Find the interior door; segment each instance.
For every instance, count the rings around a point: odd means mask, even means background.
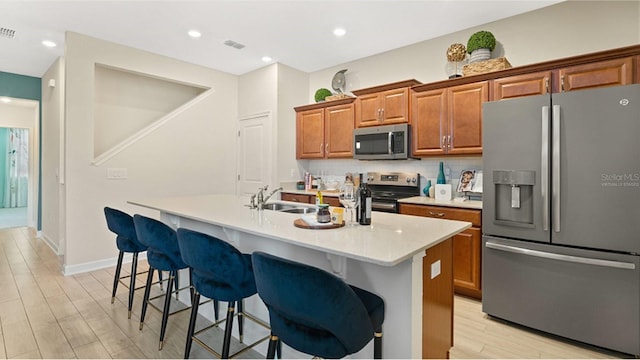
[[[271,164],[271,151],[270,130],[271,117],[270,113],[263,113],[257,115],[241,118],[239,122],[238,138],[237,167],[237,195],[246,195],[255,194],[259,188],[269,184]]]
[[[618,251],[640,253],[640,205],[640,159],[640,142],[637,137],[640,132],[640,84],[578,91],[553,95],[554,123],[559,141],[558,160],[553,167],[560,169],[559,173],[553,173],[559,180],[559,203],[552,205],[554,228],[551,241],[558,244]]]

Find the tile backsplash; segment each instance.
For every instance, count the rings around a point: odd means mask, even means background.
[[[449,158],[424,158],[420,160],[388,160],[364,161],[351,159],[337,160],[306,160],[298,161],[301,180],[305,171],[309,171],[315,177],[322,177],[325,179],[343,181],[345,172],[360,173],[375,171],[415,172],[420,174],[420,183],[422,188],[426,183],[426,179],[430,179],[434,185],[438,172],[439,163],[441,160],[444,164],[445,176],[448,183],[452,184],[454,191],[458,184],[462,171],[468,169],[481,170],[483,165],[481,157],[453,157]]]

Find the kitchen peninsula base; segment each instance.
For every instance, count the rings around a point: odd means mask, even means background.
[[[383,327],[383,358],[447,358],[452,342],[453,325],[452,320],[453,285],[452,272],[452,236],[469,227],[470,223],[374,212],[371,226],[354,226],[328,230],[310,230],[297,228],[292,224],[297,215],[265,210],[261,211],[247,209],[238,198],[215,196],[151,200],[131,203],[160,211],[161,220],[175,227],[188,228],[215,236],[229,242],[245,253],[262,251],[311,265],[332,272],[349,283],[375,293],[384,299],[386,312]],[[262,320],[268,320],[268,311],[257,295],[245,300],[245,310]],[[372,342],[351,357],[371,358],[373,354]],[[307,357],[284,345],[282,354],[286,358]],[[203,308],[202,315],[211,317],[211,312]]]

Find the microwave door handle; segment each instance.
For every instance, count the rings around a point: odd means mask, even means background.
[[[390,155],[394,153],[392,153],[393,145],[393,139],[394,135],[393,132],[389,132],[388,135],[388,154]]]

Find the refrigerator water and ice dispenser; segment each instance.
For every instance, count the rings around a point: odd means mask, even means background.
[[[493,170],[493,182],[495,189],[495,214],[494,223],[498,225],[532,228],[534,227],[533,206],[533,190],[535,183],[535,171],[525,170]]]

